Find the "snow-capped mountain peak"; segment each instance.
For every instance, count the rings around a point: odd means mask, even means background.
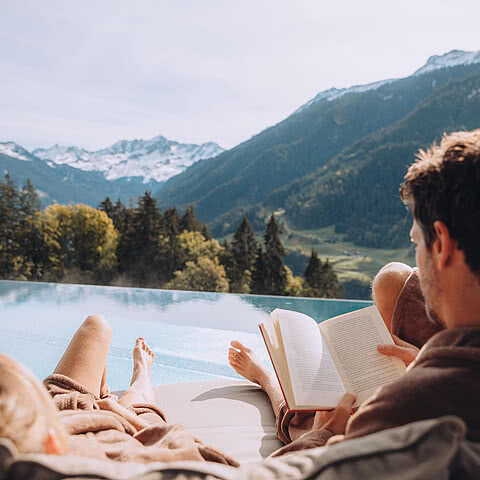
[[[438,69],[452,67],[462,65],[468,65],[476,63],[480,63],[480,51],[469,52],[458,50],[454,50],[442,55],[434,55],[429,58],[426,64],[415,72],[414,75],[421,75]]]
[[[347,88],[343,88],[339,89],[335,88],[331,88],[318,94],[312,99],[308,102],[295,111],[294,113],[299,113],[303,111],[312,105],[322,100],[330,102],[339,98],[348,93],[356,93],[365,92],[369,90],[374,90],[386,84],[390,83],[395,80],[385,80],[363,85],[358,85]]]
[[[76,147],[55,145],[48,149],[36,149],[31,153],[44,160],[48,160],[58,164],[66,164],[87,171],[102,171],[106,179],[113,180],[124,177],[143,177],[144,184],[150,181],[166,181],[171,177],[183,172],[187,168],[199,160],[214,157],[223,152],[223,148],[212,142],[205,143],[200,145],[192,144],[181,144],[161,136],[157,136],[149,140],[140,139],[130,140],[120,140],[109,147],[96,151],[89,151]]]
[[[0,154],[2,154],[25,161],[31,161],[29,152],[22,147],[17,144],[13,142],[0,142]]]
[[[426,64],[416,71],[413,76],[421,75],[438,69],[480,63],[480,51],[469,52],[458,50],[454,50],[442,55],[434,55],[429,58]],[[398,79],[390,79],[363,85],[359,85],[341,89],[333,88],[323,91],[318,94],[312,99],[295,111],[294,114],[300,113],[308,108],[312,105],[322,101],[330,102],[339,98],[348,93],[359,93],[371,90],[375,90],[385,85],[395,81]]]

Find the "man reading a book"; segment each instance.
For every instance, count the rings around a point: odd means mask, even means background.
[[[400,357],[410,366],[402,377],[379,389],[351,415],[355,395],[345,394],[338,407],[332,411],[311,413],[288,412],[276,378],[257,361],[249,349],[234,341],[229,351],[229,363],[242,376],[259,384],[268,394],[277,419],[277,435],[286,445],[273,455],[281,454],[350,439],[420,420],[454,414],[466,422],[468,439],[480,442],[480,412],[478,408],[480,393],[480,248],[480,129],[469,132],[457,132],[444,136],[440,144],[418,153],[416,161],[411,165],[400,188],[401,199],[411,208],[414,219],[410,238],[416,246],[417,271],[401,264],[391,264],[383,268],[373,283],[374,300],[397,344],[396,348],[379,346],[379,352]]]

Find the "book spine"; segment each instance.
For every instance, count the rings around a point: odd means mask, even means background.
[[[291,410],[289,405],[284,391],[274,362],[270,351],[269,346],[264,334],[262,327],[259,325],[260,332],[264,341],[265,345],[275,372],[276,377],[278,382],[283,396],[288,410]]]

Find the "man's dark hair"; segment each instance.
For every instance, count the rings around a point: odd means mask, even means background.
[[[400,187],[400,194],[404,203],[412,207],[414,217],[423,230],[426,245],[429,251],[436,236],[433,225],[435,221],[440,220],[446,225],[452,238],[457,241],[458,248],[464,252],[466,263],[475,275],[480,276],[480,129],[469,132],[457,132],[443,136],[440,145],[433,144],[427,151],[419,150],[416,160],[409,168]]]

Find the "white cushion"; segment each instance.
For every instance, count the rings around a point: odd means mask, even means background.
[[[275,435],[275,418],[268,397],[258,386],[246,381],[227,380],[223,381],[204,381],[155,386],[157,405],[165,412],[168,422],[181,424],[203,442],[219,449],[232,456],[242,464],[265,458],[282,445]]]

